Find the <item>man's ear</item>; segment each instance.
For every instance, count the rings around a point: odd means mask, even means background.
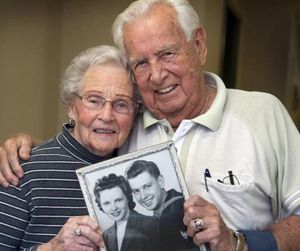
[[[158,182],[162,189],[166,188],[165,187],[165,181],[163,176],[161,175],[159,175],[158,180]]]
[[[203,27],[200,26],[194,30],[193,33],[193,43],[196,48],[196,50],[200,58],[201,65],[204,65],[206,61],[207,51],[206,39],[206,35],[205,31]]]

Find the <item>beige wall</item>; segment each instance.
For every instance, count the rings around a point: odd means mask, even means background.
[[[289,56],[291,43],[291,38],[292,26],[291,28],[292,15],[295,14],[295,35],[300,42],[300,27],[299,23],[300,19],[300,2],[296,0],[279,1],[264,0],[266,1],[256,0],[246,1],[232,0],[231,2],[241,16],[241,31],[239,55],[239,62],[237,72],[237,88],[248,90],[262,91],[271,93],[278,97],[285,105],[300,130],[300,64],[299,60],[300,44],[296,43],[294,48],[292,49],[292,53],[298,53],[298,57],[293,57],[298,61],[290,62]],[[295,95],[295,81],[298,86],[298,95]],[[293,69],[293,76],[289,76]],[[293,84],[291,78],[296,79]]]
[[[65,118],[65,114],[58,97],[60,75],[71,59],[84,49],[99,44],[112,44],[111,31],[111,24],[118,13],[132,1],[126,0],[54,0],[0,0],[0,84],[1,88],[0,105],[0,142],[15,132],[25,131],[37,138],[46,139],[56,134]],[[287,10],[282,6],[276,6],[283,1],[278,1],[277,5],[264,5],[259,0],[230,0],[242,20],[241,46],[239,53],[238,78],[238,88],[264,90],[272,93],[284,100],[286,69],[287,19]],[[224,32],[224,12],[225,0],[192,0],[191,2],[201,17],[202,22],[207,31],[208,55],[206,69],[217,73],[221,71],[222,63]]]
[[[67,66],[71,59],[84,49],[99,44],[112,44],[111,31],[111,25],[116,16],[132,1],[128,0],[71,0],[28,0],[24,1],[16,0],[0,0],[0,54],[1,58],[0,65],[0,84],[1,88],[0,107],[0,142],[14,133],[24,131],[39,139],[46,139],[56,134],[61,127],[61,123],[66,120],[65,110],[60,103],[59,97],[59,81],[62,70]],[[191,1],[200,15],[204,5],[204,1],[200,0]]]
[[[58,104],[57,101],[57,88],[59,65],[60,37],[60,2],[48,0],[38,1],[1,0],[0,5],[0,86],[0,141],[12,133],[24,130],[37,137],[42,138],[47,137],[55,131]]]

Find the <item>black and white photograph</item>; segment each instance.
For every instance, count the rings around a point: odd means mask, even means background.
[[[192,240],[186,233],[186,226],[182,223],[183,213],[183,204],[185,199],[189,196],[174,145],[171,141],[157,145],[110,160],[95,164],[79,169],[76,171],[90,215],[96,218],[103,232],[103,237],[107,251],[158,250],[162,251],[175,250],[185,250],[187,251],[206,250],[204,246],[202,247],[195,246]]]

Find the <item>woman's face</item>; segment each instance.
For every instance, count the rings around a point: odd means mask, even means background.
[[[75,120],[75,125],[73,135],[84,147],[95,154],[102,156],[108,155],[123,144],[127,138],[133,125],[134,117],[134,112],[126,114],[116,112],[113,107],[111,102],[105,102],[103,107],[95,110],[84,107],[82,100],[78,97],[68,108],[69,117]],[[98,102],[96,98],[103,97],[108,101],[121,100],[128,100],[133,98],[133,91],[131,83],[127,73],[123,68],[109,62],[108,64],[92,66],[84,75],[83,86],[77,95],[87,97],[90,103]]]
[[[117,222],[119,221],[123,221],[128,219],[129,215],[128,199],[127,198],[120,187],[117,186],[110,189],[107,189],[100,192],[100,201],[103,211],[108,217]]]

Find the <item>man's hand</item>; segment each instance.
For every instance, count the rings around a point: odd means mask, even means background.
[[[9,186],[9,183],[16,185],[18,184],[19,180],[24,174],[22,169],[19,163],[19,158],[26,160],[29,158],[30,152],[35,143],[28,134],[20,133],[8,139],[4,143],[0,148],[0,185],[5,187]]]
[[[187,232],[189,236],[193,237],[193,240],[196,245],[200,245],[205,243],[209,243],[211,251],[235,251],[237,243],[231,231],[225,224],[217,208],[212,204],[202,198],[198,196],[191,196],[184,204],[184,223],[187,227]],[[194,220],[196,219],[201,219],[203,224],[201,232],[196,230]]]

